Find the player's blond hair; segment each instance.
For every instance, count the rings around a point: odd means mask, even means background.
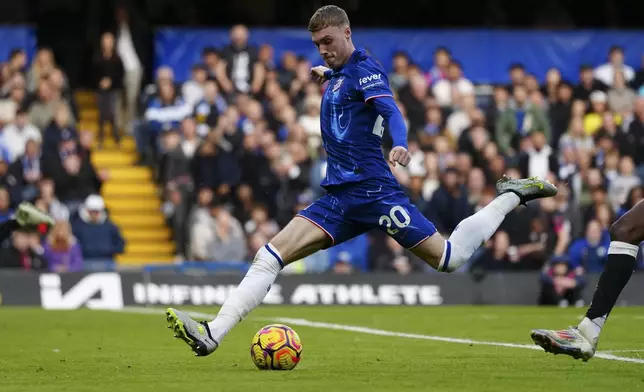
[[[309,22],[308,30],[312,32],[318,31],[330,26],[336,27],[349,26],[349,19],[345,11],[340,7],[333,5],[328,5],[320,8],[314,13]]]

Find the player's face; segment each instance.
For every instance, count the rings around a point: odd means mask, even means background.
[[[350,51],[351,47],[349,43],[349,39],[351,34],[349,27],[345,26],[340,27],[336,26],[329,26],[318,31],[312,32],[312,40],[318,49],[318,51],[329,67],[333,68],[337,68],[343,65],[351,54]]]

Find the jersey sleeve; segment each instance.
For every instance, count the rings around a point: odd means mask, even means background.
[[[358,90],[362,95],[365,102],[371,99],[379,97],[393,97],[386,74],[379,66],[368,61],[364,61],[357,65],[357,78],[356,85]]]

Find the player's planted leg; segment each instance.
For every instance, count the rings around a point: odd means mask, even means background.
[[[268,244],[258,251],[252,265],[243,279],[235,290],[231,293],[222,306],[216,318],[208,323],[195,321],[186,314],[171,308],[167,310],[168,327],[174,330],[175,336],[185,341],[198,356],[205,356],[215,351],[228,332],[262,302],[283,266],[307,256],[329,245],[331,239],[323,230],[307,220],[297,216]]]
[[[444,240],[437,234],[412,249],[412,252],[438,270],[445,272],[453,272],[466,263],[476,250],[494,234],[507,215],[518,206],[536,199],[554,196],[557,192],[556,187],[548,182],[537,178],[515,179],[504,177],[496,185],[498,196],[481,210],[460,222],[448,240]]]
[[[608,259],[601,275],[590,306],[584,318],[577,327],[570,327],[564,330],[554,330],[538,329],[531,332],[532,340],[547,352],[566,354],[578,359],[580,358],[586,361],[592,357],[596,350],[600,333],[621,292],[629,280],[635,268],[639,245],[644,239],[644,224],[641,223],[644,216],[644,203],[640,202],[612,225],[611,230],[611,241],[608,252]]]

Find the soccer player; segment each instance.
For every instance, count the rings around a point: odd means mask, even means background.
[[[611,241],[608,251],[608,258],[594,293],[591,304],[580,324],[576,327],[572,327],[562,330],[551,330],[539,329],[531,331],[531,336],[534,342],[548,352],[556,354],[565,354],[577,359],[587,361],[594,356],[598,344],[599,336],[604,325],[621,292],[628,282],[636,266],[636,259],[640,243],[644,241],[644,224],[641,219],[644,215],[644,202],[639,202],[615,222],[610,229]]]
[[[381,149],[384,122],[388,125],[394,144],[388,155],[388,164],[406,166],[411,159],[407,149],[407,132],[404,121],[391,92],[385,71],[363,50],[354,48],[348,18],[344,10],[336,6],[324,6],[315,12],[309,23],[312,40],[329,68],[319,66],[311,69],[312,77],[321,83],[329,81],[321,103],[321,126],[324,146],[328,156],[327,172],[322,184],[328,193],[303,210],[266,245],[258,251],[249,270],[237,288],[229,295],[215,319],[209,322],[197,322],[176,309],[167,309],[166,318],[176,337],[183,339],[198,356],[208,355],[218,347],[227,333],[251,311],[261,303],[283,266],[325,248],[344,242],[373,228],[384,230],[399,243],[439,271],[452,272],[465,263],[479,246],[490,238],[509,212],[521,204],[536,199],[555,195],[557,190],[552,184],[535,178],[519,180],[502,179],[497,184],[498,197],[474,215],[462,221],[449,239],[445,240],[409,200],[394,177]]]
[[[1,243],[10,236],[13,232],[19,228],[25,228],[37,230],[43,234],[49,231],[54,226],[54,221],[51,217],[28,202],[23,202],[19,204],[14,217],[0,224],[0,243]]]

